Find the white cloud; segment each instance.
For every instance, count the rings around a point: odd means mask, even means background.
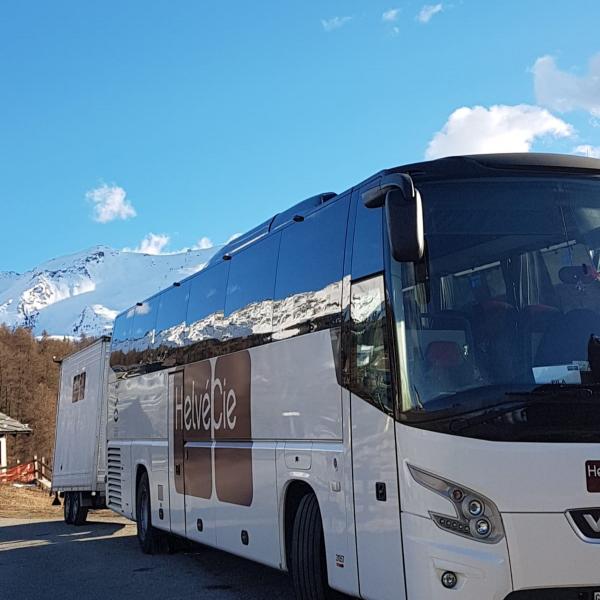
[[[551,56],[545,56],[538,59],[533,68],[535,92],[538,103],[560,112],[569,112],[575,110],[584,110],[596,117],[600,117],[600,53],[590,59],[588,73],[582,76],[559,69]]]
[[[213,247],[214,245],[211,239],[205,236],[199,239],[196,245],[196,248],[201,249],[209,249]]]
[[[123,249],[126,251],[155,255],[164,254],[163,250],[168,244],[170,240],[169,236],[165,234],[159,234],[149,233],[141,242],[139,246],[131,250],[127,248]]]
[[[126,198],[126,193],[123,188],[115,185],[110,186],[106,184],[103,184],[99,187],[86,192],[86,199],[93,204],[94,216],[94,220],[100,223],[107,223],[117,219],[125,220],[136,216],[136,212],[132,204]]]
[[[443,11],[443,3],[439,3],[434,5],[426,5],[422,7],[416,18],[419,22],[423,23],[427,23],[437,14]]]
[[[243,234],[238,232],[233,234],[228,238],[226,242],[227,244],[233,241],[241,236]]]
[[[353,18],[350,16],[336,16],[329,19],[322,19],[321,22],[323,28],[326,32],[330,32],[334,30],[338,29],[342,27],[349,22]]]
[[[382,20],[386,22],[392,22],[396,21],[398,17],[400,12],[400,8],[394,8],[386,11],[382,14]]]
[[[572,126],[551,114],[548,110],[535,106],[521,104],[513,106],[497,105],[488,108],[481,106],[459,108],[451,114],[441,131],[437,132],[429,143],[425,155],[429,159],[450,155],[507,152],[529,152],[534,141],[542,137],[565,138],[574,134]]]
[[[574,153],[591,158],[600,158],[600,146],[583,145],[579,145],[574,149]]]

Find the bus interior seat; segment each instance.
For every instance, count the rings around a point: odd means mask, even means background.
[[[524,306],[520,313],[520,323],[524,338],[524,346],[527,357],[528,363],[531,364],[538,350],[543,335],[554,319],[560,318],[561,313],[559,309],[554,306],[542,304],[531,304],[533,305]]]
[[[534,366],[544,366],[568,364],[575,360],[583,361],[587,360],[587,348],[590,334],[600,334],[600,315],[589,309],[573,309],[567,313],[559,315],[551,321],[541,338],[535,357]]]
[[[434,379],[438,387],[443,390],[454,390],[465,386],[472,382],[474,373],[472,364],[466,357],[463,349],[455,341],[442,340],[430,342],[428,345],[425,353],[425,357],[427,368],[427,374],[430,378]]]
[[[518,346],[518,312],[514,306],[504,301],[495,299],[489,299],[475,306],[473,310],[473,326],[478,363],[493,381],[505,381],[507,377],[516,372],[518,368],[519,358],[518,353],[514,351]]]

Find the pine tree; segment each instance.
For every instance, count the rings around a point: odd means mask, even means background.
[[[45,331],[37,340],[29,330],[24,328],[11,329],[0,324],[0,411],[29,425],[33,431],[31,435],[8,436],[8,449],[9,464],[19,462],[29,462],[35,453],[40,457],[44,456],[50,463],[53,453],[56,410],[60,370],[58,361],[77,350],[91,344],[95,339],[89,337],[75,342],[66,338],[61,340],[50,337]]]

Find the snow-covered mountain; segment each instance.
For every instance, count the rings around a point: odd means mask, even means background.
[[[114,317],[126,308],[200,269],[219,248],[192,250],[183,253],[164,255],[152,255],[117,250],[104,246],[98,246],[75,254],[51,260],[26,273],[0,272],[0,322],[12,326],[29,326],[37,336],[44,331],[51,335],[82,336],[96,336],[111,331]]]
[[[13,271],[3,272],[0,271],[0,294],[10,287],[19,276],[19,274]]]

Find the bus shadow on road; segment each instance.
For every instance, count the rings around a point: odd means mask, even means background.
[[[221,599],[242,600],[288,600],[292,595],[289,578],[284,573],[212,548],[183,541],[173,553],[143,554],[136,539],[135,526],[117,522],[91,521],[79,527],[68,525],[61,521],[41,521],[17,522],[0,519],[0,565],[1,597],[24,598],[31,600],[45,600],[49,597],[59,597],[63,600],[104,600],[108,597],[138,600],[160,597],[166,600],[217,600]],[[44,574],[44,585],[40,587],[40,579],[30,574],[41,570]]]
[[[61,521],[37,521],[3,526],[0,520],[0,552],[59,543],[67,543],[76,541],[95,540],[110,538],[122,531],[126,526],[120,523],[97,521],[91,521],[80,527],[69,526]]]

